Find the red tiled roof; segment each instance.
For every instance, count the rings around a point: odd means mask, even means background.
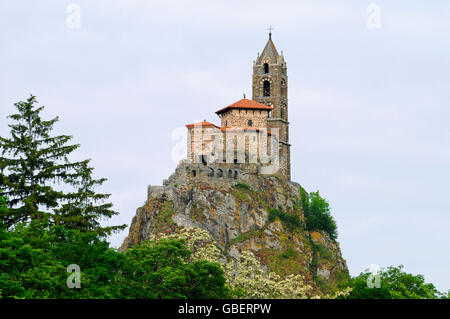
[[[206,121],[204,121],[200,122],[191,124],[187,124],[186,127],[188,128],[199,127],[214,127],[220,129],[220,127],[215,125],[211,123]]]
[[[242,99],[237,102],[219,110],[214,113],[219,114],[220,114],[228,110],[229,109],[250,109],[267,110],[269,111],[273,109],[273,107],[254,101],[246,99]]]

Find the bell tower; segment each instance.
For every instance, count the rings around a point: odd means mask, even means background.
[[[260,56],[258,52],[257,58],[253,63],[252,90],[252,99],[257,102],[272,106],[273,110],[269,116],[267,124],[269,129],[277,127],[279,134],[280,174],[290,181],[290,154],[289,133],[288,110],[288,105],[287,86],[288,80],[286,63],[283,56],[283,51],[280,56],[271,38],[272,34],[270,31],[268,41]]]

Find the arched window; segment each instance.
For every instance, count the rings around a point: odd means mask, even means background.
[[[270,96],[270,82],[268,81],[264,81],[263,86],[263,96]]]
[[[286,83],[284,79],[282,79],[281,82],[281,94],[283,95],[287,95],[287,90]]]
[[[264,66],[264,73],[269,73],[269,67],[268,63],[264,63],[263,68]]]

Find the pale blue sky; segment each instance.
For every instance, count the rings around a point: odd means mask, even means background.
[[[267,26],[274,25],[273,40],[279,51],[283,50],[288,68],[290,135],[292,145],[292,178],[310,191],[318,190],[329,200],[339,228],[339,242],[352,275],[357,274],[370,264],[383,266],[404,264],[406,271],[423,274],[441,290],[450,289],[450,234],[450,128],[450,1],[438,1],[335,1],[140,1],[133,0],[99,1],[48,1],[0,0],[0,136],[7,133],[5,116],[14,111],[12,104],[32,93],[47,107],[45,116],[61,116],[56,132],[74,135],[74,142],[83,145],[74,158],[91,158],[98,177],[109,178],[100,191],[113,193],[112,201],[121,214],[112,222],[130,224],[136,208],[145,201],[147,184],[160,185],[177,166],[171,159],[171,152],[176,142],[171,139],[172,132],[193,121],[205,119],[218,123],[215,111],[240,99],[244,93],[251,97],[252,62],[267,42]],[[81,29],[67,28],[67,7],[72,2],[81,7]],[[381,8],[381,29],[367,28],[367,7],[372,2]],[[111,238],[112,245],[119,246],[128,231]]]

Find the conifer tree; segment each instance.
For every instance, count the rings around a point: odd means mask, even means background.
[[[59,208],[55,210],[54,220],[56,224],[63,225],[68,228],[72,228],[88,232],[94,232],[101,236],[105,236],[117,231],[124,229],[127,225],[101,227],[100,222],[100,218],[110,218],[119,213],[112,210],[112,203],[103,202],[110,197],[110,194],[102,194],[94,192],[95,187],[101,185],[107,180],[106,178],[92,179],[93,168],[89,166],[87,162],[82,162],[81,168],[75,170],[80,178],[76,185],[76,191],[67,194],[65,203]]]
[[[89,160],[74,162],[69,161],[68,155],[80,147],[79,144],[68,145],[73,136],[65,135],[54,136],[50,135],[54,125],[59,119],[58,117],[46,121],[41,118],[40,114],[45,106],[37,106],[36,96],[31,95],[28,99],[14,104],[17,109],[18,113],[9,116],[14,122],[9,124],[11,136],[8,138],[0,137],[0,191],[3,195],[8,197],[8,212],[0,214],[0,218],[9,228],[20,222],[27,222],[34,219],[49,219],[54,223],[73,228],[79,228],[84,231],[93,231],[103,234],[109,233],[114,230],[122,229],[126,225],[102,228],[99,223],[102,217],[110,217],[119,213],[111,210],[112,203],[98,204],[109,197],[109,194],[98,194],[94,193],[94,187],[102,184],[106,179],[93,180],[92,175],[93,168],[89,167]],[[56,185],[69,185],[77,190],[66,192],[56,189]]]
[[[7,198],[3,196],[0,196],[0,215],[5,214],[8,212],[7,204],[6,202]],[[1,224],[1,220],[0,222]]]

